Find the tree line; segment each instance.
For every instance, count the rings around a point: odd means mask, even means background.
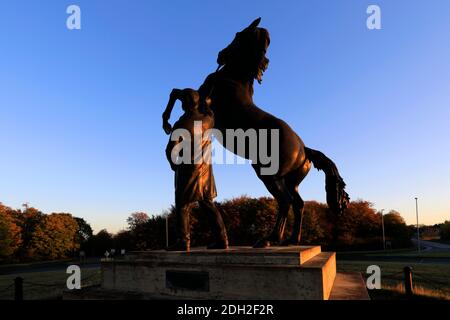
[[[309,244],[320,245],[329,250],[374,250],[383,248],[382,235],[381,216],[369,201],[352,201],[344,215],[337,217],[329,210],[326,204],[313,201],[305,201],[305,206],[302,230],[302,244]],[[247,246],[252,245],[259,239],[269,233],[275,221],[277,210],[276,200],[268,197],[254,198],[244,196],[215,203],[221,212],[227,229],[230,244],[234,246]],[[142,213],[133,214],[128,218],[129,228],[118,233],[115,237],[111,236],[111,243],[129,250],[161,249],[165,247],[166,241],[166,219],[168,217],[169,241],[173,240],[176,231],[175,208],[173,207],[162,215],[149,217]],[[391,244],[391,248],[410,247],[414,228],[406,225],[405,221],[398,212],[392,210],[384,216],[384,223],[386,240]],[[212,239],[207,219],[198,207],[193,209],[191,216],[191,242],[193,246],[204,246]],[[293,215],[291,214],[287,222],[285,237],[289,236],[292,229]]]
[[[45,214],[33,207],[25,206],[21,209],[13,209],[0,203],[0,261],[52,260],[78,256],[80,251],[84,251],[87,256],[102,256],[113,249],[117,252],[135,250],[162,249],[166,244],[166,222],[168,222],[169,243],[174,240],[176,227],[174,206],[160,215],[150,216],[143,212],[132,213],[127,220],[128,227],[114,234],[109,233],[105,228],[94,235],[91,226],[82,218],[74,217],[68,213],[57,213]],[[374,250],[383,248],[382,237],[381,216],[368,201],[359,200],[351,202],[344,215],[337,217],[328,208],[326,204],[308,200],[305,204],[302,232],[302,244],[322,245],[325,250]],[[252,245],[271,230],[277,213],[277,205],[275,199],[267,197],[253,198],[244,196],[216,203],[223,216],[231,246]],[[408,247],[415,231],[414,226],[407,226],[399,212],[391,211],[384,215],[385,236],[391,248]],[[202,246],[207,244],[212,237],[207,220],[199,208],[194,208],[191,217],[191,240],[193,246]],[[441,227],[441,238],[445,240],[450,238],[450,221],[446,221]],[[290,214],[286,228],[288,237],[293,222],[293,218]]]
[[[81,218],[74,217],[68,213],[57,213],[45,214],[37,209],[26,205],[21,209],[13,209],[0,203],[0,259],[8,261],[54,260],[68,257],[76,253],[80,246],[92,236],[92,228]]]

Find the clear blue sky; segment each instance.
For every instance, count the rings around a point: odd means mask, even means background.
[[[255,84],[255,100],[258,105],[288,122],[310,147],[323,151],[337,163],[352,198],[372,201],[378,209],[397,209],[409,223],[415,222],[414,196],[418,196],[422,223],[435,223],[450,219],[450,2],[445,0],[395,1],[316,1],[129,1],[107,0],[37,1],[11,0],[2,2],[0,13],[0,202],[18,208],[24,201],[46,212],[69,212],[90,222],[96,231],[102,228],[116,231],[126,226],[126,217],[136,210],[158,215],[173,203],[173,176],[163,154],[167,138],[161,127],[161,115],[171,88],[198,87],[209,73],[215,70],[217,53],[231,41],[234,35],[258,16],[262,17],[261,26],[269,29],[272,41],[268,53],[271,63],[261,86]],[[220,200],[241,195],[261,196],[268,194],[249,166],[214,166]],[[324,176],[313,169],[300,187],[304,200],[325,201]],[[70,32],[66,27],[66,7],[71,4],[80,5],[82,13],[82,30]],[[382,30],[369,31],[366,27],[366,9],[369,4],[378,4],[382,11]]]

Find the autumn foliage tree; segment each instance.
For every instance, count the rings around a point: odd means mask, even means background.
[[[44,214],[36,208],[30,207],[25,203],[23,210],[16,210],[15,212],[17,223],[21,230],[22,243],[18,251],[18,257],[21,259],[34,259],[34,257],[30,255],[31,253],[29,249],[33,237],[37,227],[41,222],[44,216]]]
[[[18,250],[22,244],[21,229],[17,224],[16,215],[14,210],[0,203],[0,259],[5,259],[15,254]]]
[[[314,201],[307,201],[305,204],[302,226],[302,239],[303,243],[308,244],[317,244],[324,245],[332,241],[333,227],[330,217],[331,213],[330,213],[326,204],[321,203]],[[290,227],[290,223],[288,226]]]
[[[43,217],[37,226],[29,245],[28,252],[29,255],[41,259],[60,259],[68,256],[79,248],[78,235],[79,226],[77,222],[70,214],[62,213],[53,213]]]
[[[370,202],[361,200],[351,202],[344,214],[336,219],[335,224],[337,229],[336,232],[336,239],[334,239],[333,247],[340,249],[352,248],[357,249],[361,248],[368,249],[377,249],[382,248],[382,233],[381,216],[376,211]]]
[[[10,262],[57,259],[64,258],[72,256],[77,249],[92,236],[92,230],[89,224],[81,218],[75,218],[71,215],[66,213],[55,213],[47,215],[36,209],[25,204],[22,209],[12,209],[0,203],[0,261]]]
[[[321,245],[328,249],[342,250],[367,249],[382,249],[382,239],[381,215],[375,210],[370,202],[360,200],[351,202],[344,215],[337,217],[329,210],[326,204],[310,201],[305,202],[302,232],[302,244],[310,244]],[[221,211],[231,245],[252,245],[259,239],[269,233],[275,222],[277,211],[277,205],[275,199],[268,197],[264,197],[256,199],[245,196],[216,203],[217,208]],[[165,231],[166,225],[165,216],[169,216],[169,240],[173,242],[176,232],[175,210],[173,206],[164,216],[153,216],[139,226],[140,228],[129,230],[133,232],[139,232],[139,237],[142,241],[138,245],[138,249],[160,249],[165,247]],[[403,220],[396,213],[392,212],[385,216],[386,234],[388,239],[392,240],[392,247],[408,246],[410,242],[410,232]],[[211,239],[211,230],[206,217],[199,207],[194,207],[191,214],[191,246],[205,246]],[[287,223],[285,237],[289,236],[292,229],[293,216],[291,212]]]
[[[150,216],[143,212],[133,212],[127,220],[128,228],[113,235],[105,229],[94,235],[91,227],[84,219],[75,217],[65,213],[55,213],[47,215],[35,208],[24,205],[23,209],[12,209],[0,204],[0,261],[16,261],[59,259],[75,255],[77,250],[83,250],[89,256],[103,256],[107,251],[124,249],[128,251],[132,250],[163,249],[166,245],[166,221],[168,221],[169,244],[175,240],[176,230],[175,208],[172,207],[161,215]],[[314,201],[305,202],[302,231],[302,244],[322,245],[325,250],[369,250],[382,248],[381,214],[375,210],[370,202],[360,200],[351,202],[348,208],[342,216],[337,217],[329,210],[327,205]],[[278,209],[276,201],[271,197],[252,198],[244,196],[215,203],[222,215],[227,229],[230,244],[234,246],[244,245],[251,246],[259,239],[269,233],[274,225]],[[386,239],[390,241],[392,248],[409,246],[412,232],[398,212],[390,211],[384,218]],[[191,246],[204,246],[212,240],[212,236],[208,218],[199,207],[194,207],[191,214]],[[447,239],[450,235],[450,221],[440,225],[442,239]],[[291,211],[287,221],[285,237],[289,236],[292,229],[293,215]]]
[[[149,216],[144,212],[134,212],[136,213],[132,213],[127,219],[127,222],[130,230],[132,230],[141,225],[145,223],[149,220]]]

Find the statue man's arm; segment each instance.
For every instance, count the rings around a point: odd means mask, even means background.
[[[170,95],[169,101],[167,105],[165,110],[162,115],[163,121],[163,128],[166,133],[166,134],[170,134],[172,130],[172,127],[169,122],[170,116],[173,109],[175,103],[177,99],[180,99],[181,97],[182,90],[178,89],[173,89]]]
[[[175,171],[176,167],[176,166],[173,162],[171,156],[172,151],[175,146],[176,146],[177,142],[175,141],[169,140],[168,144],[167,144],[165,152],[166,154],[167,161],[168,161],[170,165],[172,170]]]
[[[172,150],[182,141],[181,138],[177,140],[173,140],[173,139],[172,135],[171,135],[166,147],[165,151],[167,160],[168,161],[170,165],[172,170],[175,171],[176,169],[176,165],[172,160]],[[173,125],[173,130],[175,130],[183,127],[183,125],[180,121],[175,122],[174,127]]]

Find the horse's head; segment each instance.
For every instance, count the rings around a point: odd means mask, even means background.
[[[221,66],[228,66],[240,72],[244,75],[256,80],[261,84],[263,72],[267,69],[269,62],[265,55],[270,43],[270,38],[269,33],[266,29],[257,27],[262,19],[258,18],[242,31],[237,33],[233,41],[226,48],[219,52],[217,62]]]

